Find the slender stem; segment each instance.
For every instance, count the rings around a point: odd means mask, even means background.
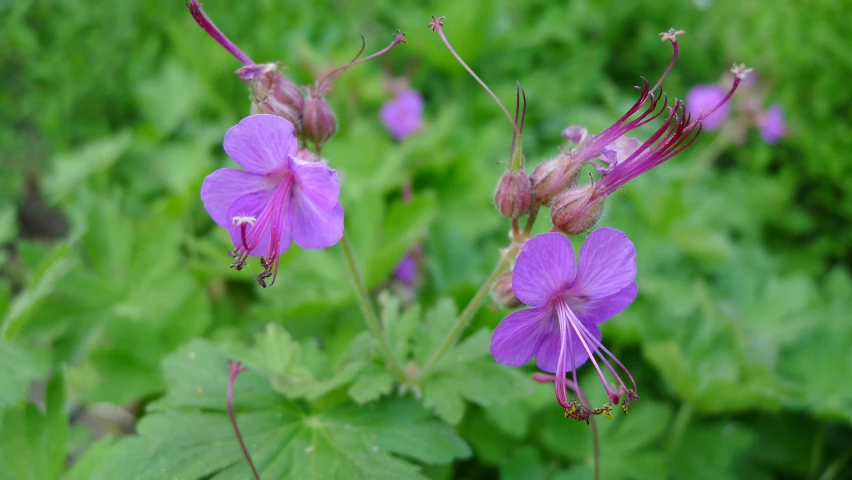
[[[533,208],[532,208],[528,216],[527,221],[523,233],[523,237],[527,238],[531,232],[536,220],[538,214],[540,209],[541,208],[537,205]]]
[[[600,443],[598,429],[596,423],[596,419],[594,416],[590,416],[590,421],[592,438],[593,450],[594,474],[594,480],[600,480]],[[582,390],[580,389],[578,384],[575,384],[574,390],[584,407],[588,408],[589,402]]]
[[[227,408],[230,419],[244,456],[246,459],[256,480],[260,480],[260,476],[254,464],[251,456],[246,447],[236,420],[233,403],[233,393],[235,382],[239,374],[246,370],[239,361],[234,363],[229,359],[228,367],[230,374],[226,397],[227,401]]]
[[[381,329],[379,320],[368,293],[365,282],[357,266],[352,248],[347,235],[344,233],[341,242],[348,269],[352,277],[356,295],[367,325],[375,336],[384,355],[390,369],[400,382],[404,383],[407,381],[407,377],[401,364],[394,354]]]
[[[426,363],[420,373],[419,378],[421,381],[429,375],[449,348],[455,343],[463,332],[470,320],[477,311],[490,292],[495,283],[514,260],[522,245],[523,244],[514,243],[505,253],[491,274],[469,302],[457,319],[453,326],[438,348],[432,355]]]

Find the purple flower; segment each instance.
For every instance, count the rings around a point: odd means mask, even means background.
[[[591,411],[567,400],[566,372],[572,371],[576,387],[576,369],[590,359],[599,376],[613,405],[618,403],[621,396],[626,395],[623,408],[636,398],[633,378],[623,365],[602,345],[599,325],[620,312],[634,301],[637,294],[635,252],[632,242],[621,231],[601,227],[590,234],[580,252],[579,262],[575,265],[575,254],[568,238],[558,233],[544,233],[529,240],[518,257],[512,278],[514,293],[520,301],[534,308],[511,313],[497,327],[491,340],[491,354],[497,362],[511,366],[522,366],[535,357],[537,366],[547,372],[555,373],[555,389],[557,399],[568,415],[582,420],[592,413],[609,413],[611,404]],[[618,384],[617,388],[609,386],[601,367],[610,371]],[[633,385],[629,389],[612,365],[618,365]]]
[[[223,145],[225,152],[244,169],[221,168],[205,178],[201,191],[201,197],[206,209],[216,223],[229,231],[235,249],[228,253],[237,260],[230,266],[239,270],[246,264],[246,258],[259,256],[264,272],[255,276],[259,283],[265,287],[265,279],[277,275],[279,256],[287,250],[293,240],[304,249],[322,249],[336,244],[343,235],[343,210],[338,200],[340,187],[335,170],[331,169],[323,162],[307,162],[297,158],[298,144],[293,125],[284,118],[264,113],[245,118],[226,133]]]
[[[418,272],[418,264],[417,259],[414,253],[407,253],[402,259],[397,266],[393,274],[396,279],[406,285],[410,286],[414,285]]]
[[[726,91],[717,85],[699,85],[692,88],[688,93],[686,99],[686,105],[691,116],[697,117],[703,112],[708,112],[718,105],[720,105],[718,109],[713,113],[702,120],[702,124],[703,128],[709,131],[717,130],[722,127],[729,117],[730,105],[727,103],[720,104],[726,95]]]
[[[396,97],[384,103],[380,111],[380,118],[382,122],[396,140],[400,140],[422,129],[424,103],[421,95],[417,92],[411,89],[405,89],[398,93]]]
[[[780,104],[773,104],[769,109],[758,117],[757,122],[760,134],[764,141],[771,144],[776,143],[779,139],[785,135],[786,131],[785,125],[783,119],[782,110]]]

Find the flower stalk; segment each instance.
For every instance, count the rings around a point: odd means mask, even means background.
[[[341,242],[346,265],[352,278],[355,289],[355,293],[364,317],[366,324],[376,338],[385,357],[388,367],[400,383],[408,383],[408,378],[401,363],[394,353],[384,335],[375,309],[370,298],[366,285],[355,260],[355,256],[350,243],[348,237],[344,232]]]
[[[226,397],[227,401],[227,409],[233,429],[237,438],[244,456],[254,476],[255,480],[260,480],[260,476],[254,464],[251,456],[247,449],[236,420],[234,409],[233,394],[234,386],[238,375],[246,370],[239,361],[235,363],[230,360],[228,362],[228,369],[230,374]]]

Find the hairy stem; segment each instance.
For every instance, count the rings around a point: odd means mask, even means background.
[[[514,260],[523,244],[513,243],[511,247],[505,252],[502,258],[493,271],[464,309],[455,322],[453,326],[438,348],[432,355],[423,367],[419,375],[419,379],[421,380],[427,377],[437,365],[440,360],[452,345],[456,342],[463,332],[470,320],[487,297],[496,282],[503,273],[507,270]]]
[[[386,359],[388,366],[399,382],[407,383],[407,377],[402,365],[393,352],[382,331],[379,320],[368,293],[365,282],[355,261],[354,254],[350,243],[345,231],[341,241],[347,267],[352,278],[356,293],[362,313],[368,326],[376,338],[383,353]]]
[[[244,456],[254,476],[255,480],[260,480],[260,476],[246,447],[236,420],[233,403],[233,393],[235,382],[239,374],[245,371],[240,362],[233,363],[230,359],[227,365],[230,373],[226,396],[227,402],[227,408],[230,419]]]

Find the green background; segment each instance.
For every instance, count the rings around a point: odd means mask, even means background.
[[[628,415],[598,421],[604,479],[839,479],[852,477],[852,320],[852,228],[852,131],[852,51],[843,1],[515,1],[231,2],[209,0],[204,7],[221,29],[256,61],[282,61],[295,82],[310,85],[319,73],[347,61],[366,39],[368,53],[387,45],[397,28],[407,33],[407,44],[343,74],[327,98],[338,115],[339,131],[322,152],[341,177],[346,226],[397,351],[419,365],[450,324],[496,263],[509,225],[493,208],[492,192],[510,154],[511,128],[494,103],[459,66],[428,26],[431,14],[446,15],[445,31],[459,53],[508,105],[520,80],[529,100],[524,146],[529,167],[557,154],[563,127],[580,124],[597,133],[632,105],[640,75],[654,81],[669,62],[670,48],[656,34],[672,27],[683,29],[680,60],[664,85],[668,95],[683,98],[692,85],[717,82],[734,61],[757,69],[765,107],[777,101],[783,108],[789,135],[767,146],[752,128],[740,145],[726,132],[706,132],[688,151],[629,184],[609,200],[600,224],[621,229],[637,244],[639,296],[634,305],[604,326],[604,341],[637,378],[640,398]],[[396,388],[363,325],[339,249],[287,252],[275,286],[261,291],[249,272],[229,271],[229,237],[209,220],[198,198],[203,176],[230,163],[220,146],[225,131],[249,112],[248,90],[232,72],[240,65],[198,27],[180,1],[23,0],[0,3],[0,250],[0,478],[249,478],[223,409],[228,357],[248,362],[251,371],[236,382],[237,409],[263,478],[441,478],[566,479],[591,478],[590,427],[564,419],[551,390],[528,379],[533,370],[497,366],[488,355],[488,332],[509,312],[487,303],[432,380],[413,390]],[[425,129],[403,142],[394,142],[378,120],[378,108],[388,97],[385,71],[401,75],[414,65],[411,85],[426,96]],[[420,279],[414,292],[387,280],[398,260],[416,243],[425,247]],[[581,381],[593,398],[603,393],[586,366]],[[410,183],[414,201],[402,202],[399,190]],[[537,230],[549,226],[544,213]]]

